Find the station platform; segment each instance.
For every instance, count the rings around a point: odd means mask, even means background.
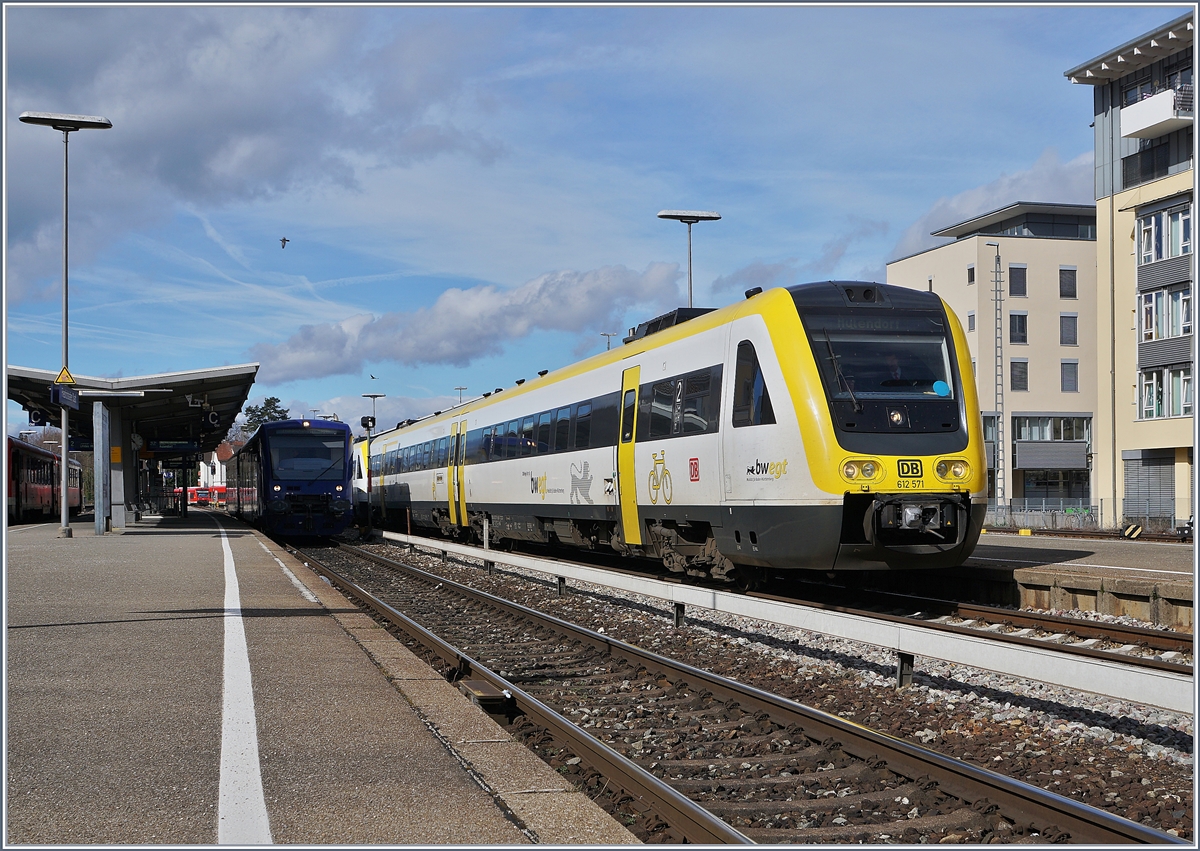
[[[413,844],[417,845],[634,844],[636,838],[505,733],[499,725],[311,571],[256,531],[219,512],[190,511],[187,519],[144,517],[118,535],[95,536],[86,518],[72,524],[74,538],[59,538],[57,523],[7,528],[7,844]]]

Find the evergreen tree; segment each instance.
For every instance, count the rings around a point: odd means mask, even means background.
[[[247,432],[252,433],[263,423],[289,419],[289,410],[282,407],[279,397],[267,397],[261,406],[247,405],[243,412],[246,419],[245,428]]]

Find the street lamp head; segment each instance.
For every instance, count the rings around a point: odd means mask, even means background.
[[[108,129],[112,127],[111,121],[101,116],[91,116],[27,111],[20,114],[19,120],[25,123],[49,126],[57,130],[70,132],[85,129]]]
[[[713,221],[721,219],[721,214],[712,211],[661,210],[657,215],[659,218],[677,220],[686,224],[693,224],[702,221]]]
[[[376,393],[371,394],[361,394],[365,398],[369,398],[373,399],[384,398],[386,394]]]

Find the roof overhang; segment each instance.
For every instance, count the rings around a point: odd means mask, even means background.
[[[111,379],[80,375],[73,376],[80,399],[80,412],[69,418],[71,436],[92,437],[91,403],[102,402],[107,408],[121,408],[123,418],[132,424],[132,430],[147,440],[197,441],[202,452],[213,451],[222,441],[247,399],[259,367],[256,363],[189,371]],[[52,424],[58,419],[59,408],[50,402],[50,388],[59,374],[54,371],[10,365],[7,369],[8,398],[28,410],[40,410]],[[208,428],[204,421],[211,411],[218,413],[219,426],[215,429]]]
[[[1106,84],[1148,66],[1164,57],[1190,48],[1194,39],[1192,13],[1189,12],[1161,27],[1144,34],[1110,51],[1065,72],[1064,76],[1074,83],[1097,85]]]
[[[1060,203],[1044,203],[1019,201],[1004,207],[972,218],[931,233],[932,236],[957,238],[974,233],[994,224],[1025,214],[1054,215],[1096,216],[1096,204],[1085,205]]]

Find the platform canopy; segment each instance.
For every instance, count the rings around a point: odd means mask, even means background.
[[[75,374],[73,388],[78,392],[80,409],[69,418],[71,438],[91,439],[93,430],[92,403],[100,401],[109,409],[119,408],[123,419],[141,439],[146,449],[152,448],[151,442],[165,448],[156,457],[174,454],[168,447],[174,443],[192,443],[202,452],[213,451],[221,443],[247,399],[259,368],[257,362],[189,371],[111,379]],[[7,396],[28,411],[40,411],[51,426],[59,422],[59,407],[51,402],[50,389],[59,376],[58,372],[11,365],[7,367]]]

